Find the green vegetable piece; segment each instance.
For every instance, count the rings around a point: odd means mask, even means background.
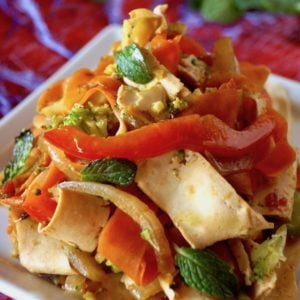
[[[298,14],[300,11],[300,0],[235,0],[235,2],[236,6],[240,9],[247,10],[252,9],[269,11],[270,12],[280,13],[293,14]]]
[[[230,23],[235,21],[241,16],[244,11],[240,10],[235,4],[235,0],[225,0],[221,1],[217,0],[203,0],[202,6],[201,7],[201,11],[202,15],[205,20],[217,22],[223,24]]]
[[[137,167],[134,163],[125,159],[121,159],[106,158],[102,159],[96,160],[88,164],[81,172],[81,177],[83,181],[91,181],[105,183],[109,183],[118,185],[123,186],[127,186],[132,183],[135,176]]]
[[[221,260],[212,252],[208,250],[198,250],[184,247],[184,248],[176,248],[177,253],[175,259],[180,271],[180,274],[183,278],[186,284],[204,294],[221,299],[232,298],[237,295],[238,287],[238,282],[229,265],[225,262]]]
[[[235,0],[235,4],[237,8],[241,10],[246,11],[250,9],[255,9],[259,10],[262,9],[262,0]]]
[[[4,177],[2,183],[4,183],[9,180],[13,178],[17,175],[21,174],[25,166],[26,161],[32,149],[33,145],[33,141],[34,139],[31,130],[24,130],[15,140],[15,144],[13,150],[12,158],[8,165],[5,167],[4,172]]]
[[[300,0],[261,0],[262,2],[262,7],[266,10],[272,12],[278,13],[295,14],[299,14],[300,12]]]
[[[300,192],[298,191],[296,191],[294,195],[294,200],[293,211],[291,221],[287,226],[288,234],[291,235],[296,236],[300,236]]]
[[[99,136],[108,136],[107,130],[107,126],[111,113],[109,106],[105,104],[101,106],[96,106],[90,105],[90,107],[86,109],[83,105],[75,104],[70,112],[63,120],[63,125],[68,126],[73,126],[78,128],[88,134]]]
[[[203,1],[201,0],[189,0],[189,1],[188,3],[191,8],[196,9],[200,9],[201,6]]]
[[[254,272],[253,279],[254,281],[262,279],[265,277],[270,275],[276,268],[280,262],[286,260],[283,252],[285,247],[286,241],[287,230],[286,225],[282,225],[270,239],[265,240],[264,242],[258,245],[252,250],[251,255],[251,259],[253,266],[253,274]]]
[[[145,84],[149,82],[154,78],[151,72],[150,64],[147,64],[146,56],[144,50],[140,48],[137,44],[133,43],[124,48],[120,51],[115,54],[116,64],[117,69],[118,73],[127,78],[137,83],[141,84]]]

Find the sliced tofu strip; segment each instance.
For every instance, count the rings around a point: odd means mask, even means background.
[[[292,214],[294,199],[294,193],[296,188],[297,178],[296,171],[297,173],[297,162],[295,161],[287,170],[274,179],[272,184],[268,187],[256,193],[251,201],[249,201],[252,208],[263,215],[267,215],[276,216],[289,220]]]
[[[38,223],[37,223],[29,218],[16,222],[16,231],[20,261],[22,265],[32,273],[40,273],[53,274],[68,275],[77,274],[77,272],[72,269],[70,265],[67,257],[64,251],[62,242],[58,240],[39,233],[38,230]]]
[[[236,193],[234,189],[209,163],[201,154],[190,151],[185,151],[185,161],[181,162],[176,158],[178,152],[174,151],[160,156],[143,161],[139,164],[136,179],[139,187],[162,209],[169,215],[175,225],[192,247],[201,249],[213,244],[218,241],[225,240],[230,238],[245,237],[249,236],[263,229],[272,228],[273,224],[267,222],[260,214],[256,212]]]
[[[98,236],[101,228],[106,224],[109,214],[109,208],[105,206],[106,202],[100,198],[95,196],[60,189],[58,203],[56,210],[50,222],[45,226],[39,223],[39,231],[44,234],[65,242],[74,244],[79,247],[82,251],[91,252],[95,250],[97,246]]]

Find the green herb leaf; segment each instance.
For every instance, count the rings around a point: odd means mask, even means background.
[[[228,23],[233,22],[239,18],[242,14],[245,11],[241,11],[235,4],[235,0],[225,0],[221,1],[217,0],[203,0],[202,6],[201,7],[201,11],[203,18],[209,21],[220,22],[218,23],[224,24]]]
[[[91,181],[105,183],[109,183],[124,186],[130,185],[132,183],[135,176],[137,167],[134,163],[125,159],[121,159],[105,158],[106,159],[101,159],[93,161],[86,166],[81,172],[81,177],[83,181]]]
[[[116,59],[116,65],[118,73],[127,78],[137,83],[145,84],[151,81],[153,77],[151,73],[150,66],[147,64],[146,57],[143,51],[137,44],[134,43],[127,46],[120,51],[116,53],[115,57]]]
[[[31,131],[29,130],[24,130],[15,140],[15,144],[13,150],[12,158],[10,163],[6,166],[4,170],[4,174],[3,183],[11,179],[22,172],[23,167],[24,168],[26,161],[29,156],[30,153],[33,146],[33,141],[34,139]]]
[[[238,282],[236,277],[233,273],[228,264],[221,260],[212,252],[208,250],[198,250],[190,248],[177,248],[176,261],[180,271],[180,274],[183,278],[186,284],[207,295],[221,299],[231,298],[236,295],[238,288]]]

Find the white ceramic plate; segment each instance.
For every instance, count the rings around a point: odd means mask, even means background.
[[[80,67],[94,68],[102,55],[106,54],[113,42],[120,39],[121,35],[120,26],[112,25],[106,28],[82,49],[67,63],[32,93],[19,105],[9,114],[0,120],[0,170],[4,167],[9,159],[14,138],[18,135],[22,128],[29,127],[35,112],[35,103],[41,92],[54,82],[71,74]],[[69,297],[53,286],[29,273],[21,267],[16,259],[11,258],[10,253],[10,242],[6,233],[7,219],[7,213],[5,208],[0,207],[0,292],[16,299],[24,300],[25,299],[69,299]],[[300,83],[283,78],[279,76],[272,75],[269,80],[272,82],[281,84],[287,89],[292,102],[293,120],[293,133],[292,142],[295,146],[300,147]],[[300,281],[298,277],[298,287]]]

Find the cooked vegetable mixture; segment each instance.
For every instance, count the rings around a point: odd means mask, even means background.
[[[82,69],[49,87],[38,99],[37,112],[32,127],[24,131],[16,138],[12,158],[1,174],[0,202],[9,208],[9,221],[8,232],[12,241],[12,252],[26,269],[50,280],[66,292],[88,299],[296,299],[295,269],[298,263],[300,244],[297,239],[300,234],[300,198],[296,151],[289,142],[289,104],[280,87],[273,86],[266,89],[265,83],[270,72],[267,68],[237,61],[230,39],[225,37],[216,41],[212,52],[208,52],[199,42],[186,34],[184,24],[168,23],[164,14],[168,5],[159,5],[152,11],[145,9],[135,9],[124,22],[122,40],[114,44],[108,54],[100,59],[98,66],[94,70]]]

